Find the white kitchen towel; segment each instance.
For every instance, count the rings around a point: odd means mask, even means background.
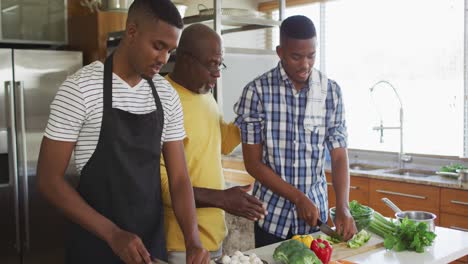
[[[317,127],[325,125],[325,119],[326,109],[325,102],[327,94],[328,84],[328,78],[317,70],[314,68],[309,78],[309,90],[307,99],[307,103],[305,113],[304,124],[304,128],[313,132]]]

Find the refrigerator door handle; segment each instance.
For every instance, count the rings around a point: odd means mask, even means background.
[[[23,186],[24,214],[24,230],[25,234],[24,245],[23,245],[25,250],[30,250],[30,233],[29,210],[29,182],[27,149],[25,119],[24,87],[24,82],[15,82],[15,91],[18,96],[19,103],[17,108],[18,114],[17,122],[18,124],[19,139],[22,143],[18,145],[22,148],[19,150],[20,156],[21,154],[19,167],[21,168],[24,182]]]
[[[4,84],[6,101],[7,109],[6,108],[7,116],[7,127],[9,155],[10,177],[9,183],[13,187],[14,201],[15,227],[16,235],[16,240],[15,247],[18,253],[21,253],[20,231],[19,206],[19,193],[18,180],[17,157],[16,130],[15,117],[15,105],[13,91],[11,88],[13,82],[7,81]]]

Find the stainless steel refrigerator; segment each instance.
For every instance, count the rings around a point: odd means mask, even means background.
[[[48,118],[50,104],[62,82],[82,66],[82,52],[41,50],[0,49],[0,264],[53,264],[64,263],[64,234],[65,222],[64,217],[39,194],[36,188],[36,174],[37,160],[41,141]],[[76,182],[77,177],[72,164],[67,171],[67,179]]]

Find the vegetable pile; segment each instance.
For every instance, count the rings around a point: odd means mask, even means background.
[[[441,167],[440,171],[443,172],[451,172],[456,173],[458,169],[459,170],[468,169],[468,167],[466,167],[460,164],[454,164],[452,165],[448,165]]]
[[[350,248],[358,248],[368,242],[371,237],[371,234],[363,229],[356,234],[348,241],[347,242],[347,246]]]
[[[399,224],[397,224],[384,218],[380,213],[374,211],[374,218],[371,222],[368,228],[370,231],[384,238],[384,247],[391,250],[400,251],[406,250],[413,251],[420,253],[424,252],[424,248],[431,245],[436,237],[435,233],[428,231],[428,227],[427,224],[422,222],[416,223],[406,218]]]
[[[370,207],[362,205],[358,201],[354,200],[350,202],[349,205],[350,212],[353,217],[358,216],[367,215],[373,211]]]
[[[362,246],[369,241],[372,235],[370,233],[363,229],[353,236],[350,240],[346,242],[348,248],[358,248]],[[321,234],[317,237],[328,242],[333,245],[336,244],[343,242],[343,241],[338,240],[326,235],[322,234]]]
[[[314,252],[304,245],[303,243],[296,240],[288,240],[281,243],[275,250],[273,254],[274,260],[280,262],[288,264],[322,264],[321,260],[316,256]]]

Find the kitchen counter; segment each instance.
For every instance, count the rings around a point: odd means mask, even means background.
[[[457,189],[468,190],[468,183],[462,183],[455,179],[443,176],[435,175],[424,177],[417,177],[401,175],[392,174],[385,172],[390,169],[386,169],[369,171],[354,170],[350,169],[349,172],[351,177],[364,177],[377,179],[410,183],[426,185],[440,187],[452,188]],[[331,172],[331,169],[327,168],[324,170],[327,172]]]
[[[347,258],[347,260],[359,263],[380,263],[411,264],[415,263],[436,264],[444,264],[455,260],[468,254],[468,232],[461,231],[440,227],[436,227],[435,231],[437,235],[433,245],[427,248],[424,253],[419,253],[406,251],[400,252],[391,251],[387,250],[383,247]],[[250,250],[245,252],[246,254],[253,253],[257,254],[259,257],[265,260],[270,264],[280,264],[273,260],[272,255],[275,248],[281,243],[278,243],[267,246]]]

